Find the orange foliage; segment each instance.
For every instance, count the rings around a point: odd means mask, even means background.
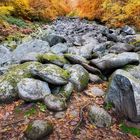
[[[83,18],[84,17],[88,18],[89,19],[93,19],[97,18],[101,20],[102,22],[106,22],[109,26],[119,27],[124,25],[125,24],[130,24],[136,26],[139,30],[140,28],[140,0],[78,0],[77,13],[77,15]]]
[[[101,3],[102,5],[103,0],[79,0],[78,3],[77,8],[77,12],[78,16],[83,17],[81,18],[86,17],[89,19],[93,19],[97,17],[100,9],[101,7]]]

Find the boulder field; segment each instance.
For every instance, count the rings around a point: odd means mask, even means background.
[[[106,103],[112,103],[115,110],[128,120],[135,123],[140,123],[140,58],[139,45],[135,42],[139,42],[136,38],[137,35],[134,29],[128,26],[116,29],[111,29],[103,25],[98,24],[95,22],[85,20],[81,20],[77,18],[61,18],[56,20],[47,28],[43,28],[33,36],[32,35],[25,41],[18,43],[16,48],[12,50],[4,43],[0,45],[0,104],[6,103],[10,103],[19,99],[21,99],[27,102],[33,102],[40,101],[44,103],[48,110],[59,112],[67,109],[68,107],[69,100],[73,91],[81,92],[87,88],[88,83],[99,84],[104,82],[108,82],[108,88],[106,93],[101,92],[101,88],[94,91],[100,91],[102,96],[103,94]],[[102,108],[94,104],[89,107],[89,117],[94,124],[99,127],[109,127],[111,124],[111,116]],[[53,128],[51,124],[37,120],[31,124],[26,132],[26,136],[31,139],[38,139],[52,132]],[[37,131],[39,132],[38,136],[31,134]]]

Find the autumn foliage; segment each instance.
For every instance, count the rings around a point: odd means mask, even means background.
[[[62,16],[71,15],[72,12],[72,16],[78,16],[82,18],[87,18],[91,20],[96,19],[106,23],[110,26],[119,27],[124,25],[125,24],[130,24],[136,26],[139,30],[140,28],[140,0],[2,0],[0,3],[0,15],[6,15],[11,14],[19,17],[19,16],[25,19],[34,20],[46,20],[54,19],[58,16]]]

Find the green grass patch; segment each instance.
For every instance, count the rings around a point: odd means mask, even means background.
[[[111,103],[107,103],[104,105],[104,109],[107,110],[111,110],[113,108],[113,104]]]
[[[15,25],[19,27],[25,28],[29,25],[22,19],[16,18],[17,17],[7,16],[2,17],[4,18],[4,20],[10,24]]]
[[[135,136],[140,137],[140,129],[131,127],[128,127],[123,123],[121,124],[120,125],[121,132],[122,131],[125,133],[129,133]]]

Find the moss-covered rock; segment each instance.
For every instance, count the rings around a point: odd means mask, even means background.
[[[82,91],[85,87],[86,89],[87,84],[88,86],[89,78],[89,74],[85,68],[84,69],[81,65],[75,64],[77,65],[74,65],[70,67],[67,68],[70,73],[70,80],[74,85],[77,91]]]
[[[16,65],[10,68],[4,75],[0,76],[0,103],[10,102],[18,98],[17,91],[17,83],[23,78],[27,78],[31,77],[30,71],[32,68],[36,68],[41,66],[42,65],[38,62],[27,62],[29,63],[25,63],[20,65]]]
[[[31,140],[37,140],[45,138],[50,134],[51,134],[53,130],[53,126],[50,122],[41,120],[36,120],[34,121],[28,125],[27,129],[25,131],[25,137],[26,137]]]
[[[66,101],[65,98],[61,98],[53,95],[51,94],[49,95],[47,95],[44,100],[44,102],[48,109],[52,111],[62,111],[66,109],[67,107]]]
[[[61,56],[56,54],[50,53],[45,53],[47,54],[38,55],[37,59],[38,57],[38,61],[42,62],[43,63],[50,63],[55,64],[59,66],[64,66],[65,64],[69,64],[69,62],[63,57],[65,56]]]
[[[41,67],[37,69],[32,69],[31,73],[35,76],[37,76],[44,80],[45,81],[51,84],[56,85],[63,85],[67,84],[68,80],[70,76],[69,72],[66,70],[65,70],[58,66],[53,64],[47,64],[45,65],[44,65]]]

